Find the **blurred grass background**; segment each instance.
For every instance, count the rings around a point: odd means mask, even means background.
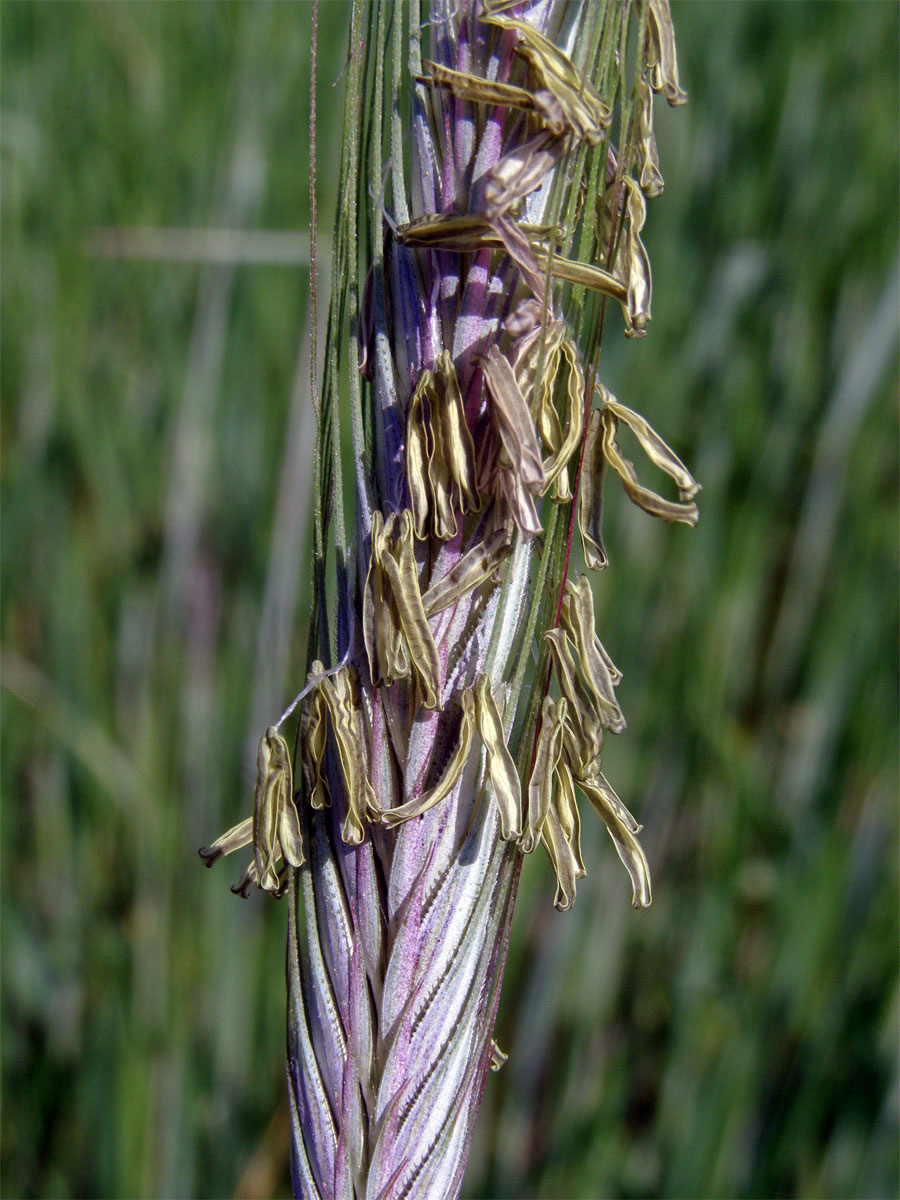
[[[497,1036],[511,1060],[489,1083],[466,1188],[469,1197],[896,1196],[898,1192],[898,419],[898,7],[892,3],[691,3],[673,4],[688,108],[657,113],[666,193],[650,206],[647,235],[656,284],[650,337],[630,344],[612,323],[601,368],[612,391],[648,416],[704,482],[699,529],[660,528],[609,490],[609,570],[597,583],[600,634],[625,676],[619,692],[630,730],[608,744],[604,770],[643,822],[656,895],[648,913],[630,911],[627,882],[603,830],[588,819],[583,843],[589,870],[571,914],[554,912],[549,869],[535,856],[525,864]],[[256,738],[300,679],[306,630],[309,407],[305,384],[308,270],[302,265],[131,259],[85,252],[87,230],[126,227],[305,231],[307,224],[308,6],[276,3],[5,3],[0,8],[2,47],[2,869],[3,1196],[276,1196],[288,1190],[283,1075],[283,904],[229,895],[236,868],[202,872],[195,850],[246,812]],[[319,177],[323,239],[333,218],[346,8],[321,5]]]

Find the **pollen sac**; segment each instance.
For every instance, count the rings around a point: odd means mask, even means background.
[[[365,589],[363,619],[365,641],[372,680],[390,685],[397,680],[408,678],[410,673],[409,659],[402,632],[402,628],[390,585],[384,569],[384,560],[391,552],[396,515],[391,514],[386,521],[379,512],[374,512],[372,521],[370,565]]]
[[[474,688],[465,688],[460,695],[461,717],[459,732],[449,759],[440,779],[430,790],[398,807],[380,812],[380,820],[385,826],[392,828],[423,814],[448,796],[460,778],[471,752],[476,731],[486,749],[487,774],[500,816],[500,836],[505,840],[517,840],[522,836],[523,814],[521,787],[515,764],[506,745],[501,714],[488,675],[482,674],[477,677]]]
[[[399,226],[397,230],[397,237],[401,244],[417,247],[462,252],[470,252],[482,249],[504,249],[504,241],[493,222],[485,216],[475,213],[460,215],[444,213],[428,214]],[[520,223],[515,227],[532,243],[538,244],[560,239],[559,227]]]
[[[611,111],[587,79],[579,75],[570,59],[545,36],[522,20],[504,15],[500,5],[487,3],[480,20],[507,30],[515,30],[521,35],[515,51],[528,62],[541,92],[547,93],[552,102],[546,106],[545,119],[552,130],[559,133],[568,128],[580,140],[596,146],[611,121]]]
[[[492,170],[485,186],[485,211],[488,218],[493,219],[517,210],[523,200],[540,187],[546,177],[566,152],[569,144],[568,139],[556,136],[549,130],[543,130],[534,137],[519,145],[513,146]]]
[[[438,539],[446,541],[458,534],[458,515],[476,511],[481,506],[475,483],[474,446],[466,421],[463,400],[450,354],[445,350],[439,355],[434,371],[424,371],[412,397],[407,422],[406,464],[415,533],[418,538],[425,539],[431,531]]]
[[[534,98],[528,90],[505,83],[492,81],[427,60],[422,60],[424,74],[417,76],[419,82],[447,89],[460,100],[529,110],[534,109]]]
[[[550,458],[544,462],[545,488],[554,483],[554,500],[569,501],[572,497],[565,468],[580,444],[584,417],[585,393],[585,381],[576,347],[570,339],[563,339],[561,349],[568,367],[568,376],[566,394],[568,403],[565,435],[563,435],[550,390],[546,387],[542,404],[547,410],[545,443],[552,452]]]
[[[535,299],[528,299],[519,304],[507,322],[506,329],[514,339],[510,359],[517,382],[523,395],[530,396],[537,393],[537,412],[542,415],[551,403],[560,361],[561,345],[566,333],[564,322],[549,319],[542,324],[542,308]]]
[[[564,698],[557,703],[568,707],[554,714],[562,729],[554,771],[557,785],[555,799],[548,808],[542,798],[536,811],[545,817],[539,831],[558,879],[556,907],[568,908],[575,899],[575,879],[584,873],[578,846],[580,831],[574,785],[584,793],[603,820],[632,881],[634,907],[647,907],[651,901],[649,868],[636,836],[641,828],[599,770],[604,726],[617,733],[626,725],[613,691],[622,677],[596,635],[592,592],[586,575],[567,582],[561,612],[564,628],[551,629],[544,636],[550,647],[557,679]],[[536,751],[534,785],[544,732],[543,726]],[[545,701],[545,713],[552,713],[550,700]]]
[[[575,662],[575,647],[563,629],[558,628],[545,632],[544,637],[550,648],[557,679],[562,692],[568,702],[569,712],[564,725],[563,740],[568,759],[577,773],[589,773],[598,766],[603,745],[602,721],[593,697],[583,682]]]
[[[508,360],[494,344],[483,360],[483,371],[491,401],[491,413],[502,444],[501,463],[528,491],[538,493],[545,487],[545,477],[538,437],[527,400],[523,394],[515,373]]]
[[[638,184],[630,177],[625,177],[627,222],[616,259],[616,273],[627,282],[627,300],[624,308],[627,337],[644,336],[651,316],[652,278],[649,256],[640,237],[646,218],[646,202]]]
[[[236,884],[232,886],[231,890],[233,894],[237,895],[244,899],[248,898],[253,887],[259,887],[259,877],[256,864],[255,859],[251,859],[250,863],[241,877]],[[280,891],[269,893],[278,898],[280,894]]]
[[[426,812],[446,798],[458,782],[469,758],[476,729],[474,693],[472,689],[464,689],[461,695],[461,722],[451,755],[438,782],[428,791],[396,808],[382,811],[380,818],[385,827],[392,828]]]
[[[502,532],[508,537],[512,536],[514,528],[518,529],[523,538],[535,537],[542,533],[542,528],[532,494],[524,485],[520,476],[511,469],[500,466],[496,473],[494,520],[494,532]]]
[[[611,181],[597,199],[598,221],[608,227],[615,227],[617,220],[622,217],[622,233],[619,240],[612,275],[623,284],[624,296],[617,296],[623,309],[626,337],[644,337],[651,317],[652,274],[649,256],[640,236],[646,220],[646,194],[656,194],[662,187],[661,175],[652,173],[656,142],[648,141],[645,148],[649,158],[645,156],[641,170],[641,184],[626,174],[615,187]],[[646,109],[647,119],[652,121],[652,93],[646,88],[649,105]],[[652,140],[652,124],[648,136]]]
[[[602,508],[604,479],[606,467],[606,458],[603,452],[601,412],[595,409],[591,414],[584,446],[583,467],[578,502],[578,522],[585,562],[590,570],[603,570],[608,564],[608,557],[602,541]]]
[[[612,275],[621,282],[624,294],[617,297],[621,303],[625,324],[625,332],[628,337],[645,337],[651,316],[652,275],[649,257],[640,236],[646,220],[646,203],[643,192],[636,181],[629,176],[623,176],[616,187],[611,182],[597,199],[598,222],[614,228],[617,221],[622,216],[622,233],[619,240]]]
[[[561,615],[575,644],[583,676],[593,699],[602,724],[613,732],[621,732],[625,727],[625,720],[615,697],[614,689],[621,679],[621,674],[613,663],[596,634],[592,592],[588,579],[583,575],[576,580],[569,579],[566,586]]]
[[[577,779],[577,785],[582,790],[603,820],[632,882],[634,908],[649,907],[652,899],[650,875],[646,858],[636,836],[640,828],[601,774],[597,773],[591,776]]]
[[[601,414],[603,452],[607,462],[618,474],[630,499],[645,511],[664,520],[696,525],[699,514],[693,498],[701,489],[681,461],[641,415],[621,404],[601,385],[599,391],[605,405]],[[630,428],[637,438],[642,448],[654,464],[673,479],[679,491],[680,502],[668,501],[641,485],[633,465],[622,453],[616,438],[617,424],[621,420]]]
[[[544,248],[535,244],[532,249],[539,268],[542,273],[549,269],[552,276],[595,291],[608,296],[617,301],[622,307],[628,323],[628,284],[616,273],[599,266],[570,259],[560,254],[549,255]]]
[[[504,330],[517,343],[543,326],[544,313],[541,305],[532,297],[525,297],[517,303],[504,323]]]
[[[518,845],[524,854],[531,853],[535,848],[541,836],[551,805],[554,775],[560,758],[567,706],[565,698],[555,702],[549,695],[542,705],[542,722],[528,792],[528,809],[525,832]]]
[[[526,235],[525,228],[506,214],[490,219],[489,224],[497,236],[501,245],[516,266],[523,282],[530,290],[539,303],[543,304],[545,296],[545,271],[541,270],[534,247]]]
[[[423,603],[413,545],[413,513],[405,509],[399,516],[392,514],[386,523],[379,512],[373,514],[370,563],[365,589],[363,611],[364,638],[372,681],[389,685],[399,680],[414,678],[424,707],[430,709],[441,708],[441,663]]]
[[[664,188],[664,181],[661,173],[657,145],[653,125],[653,93],[648,81],[643,79],[640,86],[637,110],[637,132],[636,139],[638,178],[643,194],[651,199],[661,194]]]
[[[277,860],[282,857],[291,866],[297,867],[304,861],[298,816],[293,797],[293,782],[290,755],[286,742],[274,727],[270,727],[259,741],[257,761],[257,775],[253,808],[253,832],[254,860],[260,888],[274,892],[279,890],[281,885],[277,870]]]
[[[593,145],[599,142],[611,121],[611,111],[587,79],[580,77],[570,59],[557,47],[533,27],[517,19],[503,16],[494,5],[486,4],[481,19],[502,28],[518,30],[521,39],[515,50],[528,62],[537,85],[533,90],[482,78],[426,60],[422,61],[424,73],[417,77],[420,82],[447,89],[460,100],[532,111],[544,124],[547,131],[558,139],[567,139],[569,133]],[[538,186],[543,175],[528,190]]]
[[[575,866],[575,878],[582,878],[586,876],[586,870],[581,856],[580,843],[580,835],[581,829],[579,812],[576,800],[574,780],[568,762],[561,756],[556,772],[558,783],[554,806],[561,832],[571,850]]]
[[[368,777],[358,680],[355,671],[348,666],[323,678],[318,687],[331,720],[331,725],[338,750],[347,808],[341,831],[342,838],[347,844],[358,845],[364,840],[366,822],[379,819],[381,812],[375,794]],[[322,674],[321,664],[313,663],[313,671]]]
[[[646,56],[652,90],[658,93],[664,93],[670,106],[679,106],[687,102],[687,93],[680,87],[677,62],[674,29],[668,0],[650,0],[647,25]]]
[[[509,1056],[502,1050],[497,1042],[492,1038],[490,1042],[490,1067],[491,1071],[495,1072],[499,1071],[506,1062]]]
[[[504,250],[518,269],[522,281],[543,305],[547,264],[546,243],[558,241],[562,234],[556,226],[540,226],[517,222],[505,213],[491,218],[477,214],[430,214],[399,226],[397,233],[399,241],[406,245],[459,252],[469,252],[483,249]],[[598,271],[605,278],[609,274],[598,268],[589,268],[593,279]],[[569,264],[574,271],[581,264]],[[624,285],[619,285],[619,290],[625,295]],[[571,261],[557,257],[564,264]],[[554,274],[561,274],[554,266]]]
[[[534,398],[533,406],[537,411],[536,425],[543,444],[551,456],[543,462],[544,483],[540,486],[542,495],[553,485],[553,499],[561,501],[572,500],[566,465],[580,443],[584,400],[584,379],[576,348],[565,336],[566,329],[563,323],[551,320],[545,326],[537,325],[514,341],[511,359],[516,380],[523,395]],[[565,435],[554,401],[556,384],[563,355],[568,365],[568,410]]]
[[[290,755],[285,739],[271,726],[259,742],[257,757],[257,778],[254,794],[253,815],[232,828],[209,847],[200,850],[201,856],[209,867],[218,859],[252,843],[253,856],[241,879],[232,890],[246,898],[253,885],[281,897],[287,885],[289,868],[302,866],[304,860],[299,817],[293,795],[293,781]]]
[[[519,20],[501,15],[496,6],[486,3],[481,19],[502,28],[518,30],[521,38],[515,50],[528,63],[536,83],[534,90],[482,78],[429,61],[423,60],[423,74],[416,76],[420,82],[446,89],[459,99],[464,101],[531,111],[544,123],[547,132],[560,141],[567,141],[570,134],[593,145],[599,142],[611,121],[611,111],[588,80],[579,76],[570,59],[557,47],[533,27]],[[522,192],[519,198],[539,185],[547,166],[535,183]]]
[[[308,801],[313,809],[320,810],[330,806],[331,802],[324,766],[324,762],[327,740],[327,709],[318,687],[314,687],[302,703],[300,721],[300,755]],[[314,678],[311,671],[309,679]],[[319,662],[315,666],[322,667]]]
[[[248,817],[227,831],[208,847],[201,848],[199,852],[207,867],[211,867],[217,860],[251,843],[253,838],[252,823],[252,817]]]
[[[486,748],[488,774],[500,815],[500,836],[505,840],[515,840],[522,836],[523,828],[523,808],[520,782],[514,762],[506,744],[501,715],[491,686],[490,677],[482,673],[476,680],[474,692],[474,713],[479,734]]]
[[[423,606],[427,617],[431,617],[452,605],[463,595],[479,587],[494,575],[508,555],[512,540],[511,530],[502,526],[493,530],[481,541],[464,554],[445,575],[429,588],[423,596]]]
[[[541,839],[557,879],[557,888],[554,904],[559,911],[566,911],[574,904],[576,893],[576,880],[585,877],[586,873],[580,850],[580,818],[576,801],[572,774],[565,760],[561,759],[557,767],[557,790],[541,832]]]

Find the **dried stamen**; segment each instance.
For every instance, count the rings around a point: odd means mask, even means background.
[[[682,462],[641,415],[621,403],[601,385],[600,390],[605,406],[633,431],[645,452],[654,464],[672,478],[678,489],[681,500],[690,500],[702,490]]]
[[[469,757],[476,726],[474,694],[471,689],[465,689],[461,695],[462,717],[459,731],[452,754],[437,784],[427,792],[394,809],[384,810],[381,814],[381,823],[391,828],[424,813],[448,796],[458,781]]]
[[[494,1072],[499,1071],[508,1059],[509,1055],[502,1051],[497,1042],[492,1038],[490,1042],[490,1069]]]
[[[624,182],[627,191],[626,204],[627,222],[625,232],[620,244],[616,260],[616,273],[627,282],[627,301],[624,307],[627,336],[644,336],[651,316],[652,277],[649,257],[640,236],[646,217],[646,202],[638,185],[631,177],[625,177]]]
[[[635,835],[641,829],[599,772],[591,777],[577,777],[577,783],[602,818],[631,879],[633,890],[633,906],[637,908],[649,907],[652,898],[649,868],[644,853]]]
[[[617,472],[630,499],[645,511],[664,520],[682,522],[692,526],[696,525],[699,515],[697,507],[692,498],[700,489],[683,464],[642,417],[617,402],[601,385],[600,390],[605,406],[601,415],[603,452],[608,463]],[[616,439],[617,422],[621,418],[631,428],[651,460],[675,481],[683,502],[668,501],[641,485],[631,462],[623,456]]]
[[[458,99],[469,102],[482,103],[493,106],[500,105],[533,111],[535,107],[534,97],[528,90],[505,83],[489,80],[447,67],[425,59],[422,63],[424,73],[416,76],[418,82],[447,89]]]
[[[651,86],[655,92],[664,92],[670,106],[682,105],[687,102],[688,96],[679,83],[674,31],[669,4],[669,0],[650,0],[648,16],[646,57],[650,75]]]
[[[551,275],[564,280],[600,292],[616,300],[627,310],[628,293],[626,283],[616,275],[600,267],[584,263],[556,254],[550,259],[543,247],[535,246],[534,252],[538,265],[542,272],[546,272],[549,260]]]
[[[641,79],[637,108],[636,157],[636,164],[639,170],[639,180],[642,191],[650,199],[662,194],[664,182],[661,172],[653,123],[653,93],[647,80]]]
[[[320,810],[330,806],[331,802],[324,767],[324,761],[327,742],[327,709],[319,689],[315,686],[305,699],[301,707],[299,740],[301,760],[309,803],[313,809]]]
[[[490,221],[490,225],[499,238],[501,244],[517,268],[523,282],[539,302],[543,304],[545,289],[545,274],[540,269],[536,255],[521,225],[508,216],[499,216]]]
[[[449,351],[441,351],[434,371],[424,371],[411,401],[407,424],[406,462],[415,532],[418,538],[426,539],[430,528],[440,540],[449,540],[458,534],[458,515],[476,511],[481,503],[475,484],[474,447],[465,418],[464,404]]]
[[[368,765],[365,757],[358,682],[355,671],[348,667],[320,681],[319,690],[328,711],[338,750],[343,779],[347,810],[341,832],[344,842],[353,845],[359,845],[365,836],[364,821],[378,819],[381,811],[375,794],[368,777]],[[324,667],[319,663],[313,663],[313,671],[321,673]]]
[[[279,886],[276,864],[281,856],[292,866],[297,867],[304,861],[301,842],[299,819],[293,798],[293,785],[290,755],[286,742],[274,727],[270,727],[259,743],[257,759],[257,780],[254,794],[253,817],[253,834],[254,856],[260,887],[269,891],[277,891]]]
[[[399,226],[397,231],[398,239],[402,244],[425,248],[462,252],[474,252],[481,249],[504,249],[504,241],[492,222],[480,214],[430,214]],[[560,230],[553,226],[520,223],[517,227],[530,242],[539,244],[559,240]]]
[[[545,482],[544,491],[553,482],[558,482],[554,497],[565,502],[572,499],[567,480],[562,481],[562,474],[580,442],[583,424],[585,396],[585,382],[576,347],[569,339],[565,339],[560,346],[568,365],[568,376],[567,387],[568,409],[565,436],[561,435],[558,418],[551,401],[542,405],[542,413],[549,409],[556,421],[547,420],[546,426],[552,438],[551,447],[554,451],[544,465]]]
[[[521,786],[514,762],[506,744],[501,716],[491,686],[490,679],[485,673],[477,678],[475,686],[475,718],[480,736],[486,747],[488,772],[494,796],[500,812],[500,836],[505,840],[515,840],[521,836],[523,820]]]
[[[211,867],[217,860],[251,843],[253,838],[252,823],[252,817],[248,817],[231,828],[208,847],[201,848],[199,852],[207,867]]]
[[[532,494],[523,483],[521,477],[511,469],[501,467],[497,470],[494,517],[495,530],[511,535],[513,527],[517,527],[524,539],[539,535],[542,531]]]
[[[438,783],[428,792],[397,808],[381,812],[380,820],[390,828],[422,814],[449,795],[461,775],[470,754],[473,736],[476,730],[485,746],[488,774],[500,817],[500,834],[506,841],[521,838],[523,820],[521,787],[515,764],[506,744],[501,715],[488,676],[482,673],[476,680],[474,688],[464,689],[461,695],[462,717],[458,738],[450,759]]]
[[[614,688],[622,677],[609,657],[596,634],[592,592],[587,577],[581,576],[577,581],[570,579],[567,583],[562,610],[562,615],[575,643],[583,676],[592,695],[603,725],[615,733],[625,729],[625,720],[615,697]]]
[[[431,387],[433,378],[431,372],[425,371],[413,393],[407,418],[407,428],[405,454],[407,478],[416,536],[422,539],[427,535],[430,513],[434,505],[430,497],[429,463],[429,444],[424,395]]]
[[[513,147],[494,167],[485,186],[486,215],[490,220],[516,210],[523,199],[539,188],[548,174],[557,164],[568,148],[568,139],[558,137],[545,129],[523,144]]]
[[[458,560],[451,569],[426,591],[422,598],[425,612],[429,618],[450,606],[463,595],[478,587],[491,577],[507,556],[511,542],[511,530],[501,527],[494,530]]]
[[[521,39],[515,49],[530,65],[541,89],[549,93],[561,112],[566,124],[580,139],[596,146],[611,121],[611,111],[588,80],[580,76],[565,53],[532,26],[516,18],[502,15],[497,6],[487,3],[481,17],[482,21],[509,30],[517,30]]]
[[[491,412],[501,439],[507,460],[504,464],[510,466],[526,488],[537,493],[544,487],[545,478],[537,435],[529,407],[511,365],[495,344],[483,359],[484,376],[492,401]]]
[[[569,703],[569,713],[564,732],[564,738],[571,763],[577,774],[589,773],[598,767],[603,744],[602,721],[595,705],[594,699],[582,682],[574,659],[574,647],[564,630],[558,628],[545,632],[544,638],[550,646],[560,687]]]
[[[567,706],[565,698],[555,702],[550,696],[544,698],[542,709],[542,724],[528,791],[528,809],[525,832],[519,843],[522,853],[531,853],[535,848],[541,835],[551,805],[554,775],[559,761]]]
[[[383,568],[392,588],[393,600],[397,608],[412,667],[418,678],[423,706],[430,709],[441,708],[441,668],[439,656],[423,605],[413,547],[412,514],[406,509],[401,515],[399,536],[393,553],[383,555]]]
[[[596,409],[591,415],[584,447],[583,464],[579,497],[578,520],[585,562],[589,569],[596,570],[605,568],[608,564],[608,559],[602,540],[602,511],[603,489],[606,460],[603,450],[601,413]]]
[[[413,546],[413,514],[405,509],[398,519],[393,513],[386,524],[379,513],[373,514],[370,565],[365,588],[363,621],[365,645],[372,679],[389,684],[415,673],[424,708],[440,709],[441,671],[440,660],[423,604]]]
[[[304,862],[299,817],[294,800],[290,754],[286,742],[274,727],[270,727],[259,741],[257,757],[257,776],[254,794],[253,815],[230,829],[208,848],[202,848],[199,853],[209,867],[220,858],[253,842],[253,857],[241,880],[232,890],[246,898],[251,887],[255,885],[277,896],[283,893],[288,867],[299,867]],[[277,865],[283,858],[284,866],[280,872]]]
[[[542,830],[541,838],[557,880],[557,889],[554,901],[555,907],[562,912],[570,909],[576,897],[576,880],[585,877],[586,873],[580,851],[580,819],[574,797],[571,775],[562,761],[557,773],[559,783],[556,796],[556,803],[551,806]]]

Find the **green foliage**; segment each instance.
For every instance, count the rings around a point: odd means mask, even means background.
[[[597,583],[598,631],[625,676],[619,692],[630,730],[607,743],[608,773],[641,821],[654,877],[654,907],[634,914],[603,829],[586,821],[584,854],[591,867],[571,914],[554,912],[549,868],[535,856],[525,864],[497,1038],[511,1060],[489,1081],[468,1186],[470,1196],[896,1195],[897,1189],[897,355],[897,9],[893,4],[677,4],[674,13],[687,108],[656,114],[666,193],[651,206],[645,234],[655,272],[654,319],[646,340],[627,343],[610,313],[600,374],[621,400],[642,410],[704,483],[698,529],[660,528],[609,489],[606,543],[614,568]],[[226,1195],[257,1150],[255,1194],[286,1189],[286,1126],[268,1123],[283,1090],[285,908],[260,896],[242,903],[202,870],[195,851],[247,810],[257,739],[301,678],[310,592],[310,536],[282,478],[307,286],[307,271],[287,266],[219,266],[97,258],[84,253],[84,231],[101,225],[304,230],[307,219],[308,10],[300,6],[220,3],[59,5],[9,0],[0,8],[2,41],[3,751],[3,1195]],[[335,211],[347,6],[320,6],[319,212],[325,238]],[[312,483],[307,459],[288,459],[285,477]]]

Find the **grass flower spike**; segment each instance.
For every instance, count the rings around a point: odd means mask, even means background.
[[[295,1191],[305,1197],[391,1200],[458,1195],[487,1071],[505,1060],[492,1036],[517,881],[525,857],[542,844],[557,878],[556,907],[569,909],[584,875],[578,794],[599,814],[629,875],[634,906],[650,904],[650,875],[638,824],[601,772],[604,736],[626,726],[615,694],[621,675],[597,635],[591,582],[572,562],[576,521],[586,568],[603,569],[602,494],[608,467],[640,508],[666,520],[695,524],[697,483],[647,421],[601,386],[596,364],[609,306],[627,336],[643,336],[650,320],[651,271],[642,236],[648,198],[663,188],[651,118],[654,93],[683,103],[667,0],[496,0],[395,4],[353,0],[334,269],[315,451],[315,598],[307,684],[299,699],[297,792],[285,740],[275,726],[262,738],[253,814],[203,853],[208,862],[252,841],[253,860],[238,890],[290,891],[288,1057]],[[677,489],[677,500],[648,490],[618,443],[622,425]],[[353,449],[354,523],[346,527],[342,426],[348,420]]]

